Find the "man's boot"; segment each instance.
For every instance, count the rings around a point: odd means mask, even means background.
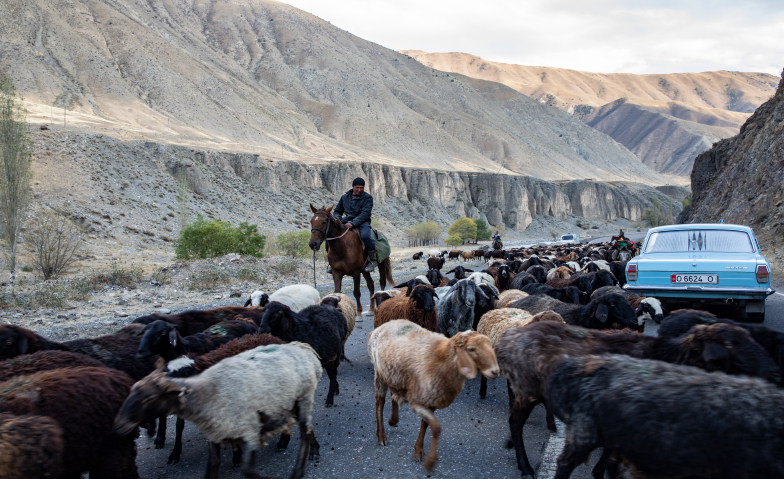
[[[368,252],[368,258],[367,265],[363,271],[368,273],[373,272],[378,265],[377,249],[372,251]]]

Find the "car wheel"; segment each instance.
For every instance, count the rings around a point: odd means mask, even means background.
[[[746,321],[752,323],[763,323],[765,319],[765,313],[763,312],[761,313],[746,313]]]

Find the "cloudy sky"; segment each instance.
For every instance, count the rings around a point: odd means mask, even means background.
[[[598,72],[662,73],[722,70],[765,72],[779,76],[784,66],[784,0],[520,0],[288,0],[284,2],[318,16],[349,32],[394,50],[413,49],[435,52],[467,52],[489,60],[527,65],[559,67]]]

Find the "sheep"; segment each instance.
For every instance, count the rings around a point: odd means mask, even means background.
[[[459,265],[454,268],[446,273],[447,274],[454,273],[453,279],[448,282],[447,286],[452,286],[458,281],[466,278],[466,273],[473,273],[474,271],[470,269],[467,269]]]
[[[440,258],[441,254],[440,250],[432,249],[428,251],[428,256],[431,258]]]
[[[309,449],[311,459],[319,454],[319,446],[312,427],[312,417],[314,394],[321,375],[321,364],[316,352],[307,344],[295,342],[289,344],[261,346],[225,359],[195,377],[183,378],[168,377],[162,367],[134,385],[114,422],[116,433],[126,434],[140,424],[163,411],[176,415],[195,424],[210,443],[206,478],[217,479],[220,466],[220,446],[222,442],[240,443],[243,449],[242,472],[246,478],[259,478],[254,465],[255,451],[266,446],[267,440],[280,433],[290,433],[292,425],[299,424],[301,443],[292,478],[302,478]],[[266,307],[274,305],[290,309],[281,303],[273,302]]]
[[[571,357],[562,360],[554,370],[545,392],[551,410],[566,426],[566,442],[559,459],[555,477],[567,478],[576,466],[584,462],[595,448],[602,447],[619,455],[639,477],[700,477],[744,479],[784,477],[784,425],[781,418],[784,413],[784,392],[759,379],[706,372],[696,368],[616,355]]]
[[[346,320],[347,332],[343,342],[342,360],[345,360],[345,345],[348,338],[355,328],[356,316],[357,316],[355,304],[347,295],[340,293],[331,293],[323,298],[320,304],[333,307],[339,310],[344,316]]]
[[[470,330],[473,326],[475,315],[475,308],[477,300],[477,296],[484,296],[486,301],[490,299],[477,286],[474,282],[467,279],[464,279],[459,281],[446,292],[442,295],[436,305],[438,322],[437,327],[438,332],[449,338],[462,331]]]
[[[665,311],[658,298],[648,297],[642,297],[632,292],[616,286],[605,286],[598,289],[591,294],[591,298],[610,293],[620,294],[625,297],[627,301],[637,314],[638,318],[638,322],[641,326],[648,320],[654,320],[658,325],[664,317]]]
[[[539,284],[537,279],[532,275],[524,273],[520,273],[522,274],[517,274],[510,284],[510,289],[522,290],[522,287],[529,284]]]
[[[518,300],[523,299],[529,296],[528,293],[515,289],[511,289],[500,293],[497,304],[496,305],[497,309],[507,308],[512,303]]]
[[[594,290],[591,280],[586,274],[577,273],[566,279],[554,279],[546,281],[546,284],[555,288],[563,289],[572,285],[585,294],[590,295]]]
[[[134,381],[124,373],[103,367],[79,367],[73,368],[48,370],[13,378],[0,384],[0,412],[7,412],[19,415],[30,414],[49,417],[57,423],[62,431],[62,472],[59,477],[67,478],[80,477],[82,473],[88,472],[94,477],[139,478],[136,466],[136,448],[134,440],[139,431],[135,426],[129,430],[129,437],[119,437],[112,434],[112,422]]]
[[[463,251],[461,254],[463,261],[466,262],[474,259],[476,255],[474,251]]]
[[[563,266],[558,267],[552,270],[547,273],[546,280],[557,279],[568,279],[574,273],[569,267]]]
[[[585,274],[591,282],[592,290],[598,289],[604,286],[615,286],[620,285],[618,281],[612,273],[603,269],[596,272],[590,273]]]
[[[472,327],[475,331],[481,317],[489,311],[493,310],[496,307],[500,294],[496,287],[485,283],[477,285],[477,296],[476,305],[474,309],[474,320]],[[479,294],[480,290],[484,295]]]
[[[316,351],[329,378],[329,388],[325,404],[330,408],[334,403],[334,395],[339,395],[339,385],[337,379],[338,366],[343,356],[343,347],[344,341],[347,336],[347,327],[345,319],[342,313],[334,308],[323,305],[310,306],[297,313],[293,312],[289,307],[281,303],[271,302],[265,309],[265,313],[258,332],[271,334],[287,342],[296,341],[307,343]]]
[[[547,280],[547,270],[544,266],[536,265],[537,266],[532,266],[525,271],[526,274],[529,274],[535,277],[539,283],[545,283]]]
[[[66,368],[83,367],[106,367],[102,362],[87,356],[80,354],[66,351],[54,350],[44,350],[29,354],[22,355],[0,362],[0,382],[8,380],[16,376],[21,376],[47,370]]]
[[[424,252],[417,252],[412,255],[412,259],[414,260],[418,260],[421,259],[424,254]]]
[[[156,321],[146,326],[137,350],[138,357],[143,360],[150,360],[154,355],[159,355],[167,362],[185,354],[192,353],[196,355],[204,354],[236,338],[257,332],[257,328],[254,323],[240,320],[229,320],[215,324],[203,332],[183,338],[172,325],[163,321]]]
[[[478,250],[474,250],[474,258],[476,259],[485,257],[486,253],[485,251],[481,249],[476,249]]]
[[[741,330],[731,327],[708,329],[704,327],[680,338],[661,338],[632,333],[615,332],[611,333],[589,330],[575,326],[550,322],[533,324],[506,332],[499,341],[496,350],[502,371],[508,380],[517,400],[510,409],[510,429],[519,468],[525,475],[534,475],[522,442],[522,433],[526,420],[536,404],[543,402],[547,399],[544,390],[554,367],[564,357],[575,355],[619,353],[631,356],[697,365],[712,369],[720,368],[738,374],[751,374],[763,376],[775,381],[780,379],[781,373],[752,339]],[[549,416],[548,426],[552,431],[556,426]],[[603,466],[597,466],[596,472],[603,472]],[[594,477],[603,477],[602,473]]]
[[[63,432],[59,425],[54,419],[43,416],[29,415],[19,416],[0,412],[0,476],[4,479],[21,479],[51,477],[55,478],[60,476],[62,470],[64,445],[63,440]]]
[[[451,250],[448,255],[448,259],[456,259],[460,257],[461,255],[461,251],[459,250]]]
[[[252,292],[248,299],[244,305],[246,307],[250,306],[259,307],[264,307],[269,301],[269,296],[262,291],[257,290]]]
[[[43,350],[67,350],[67,348],[59,343],[48,340],[34,333],[34,332],[16,325],[2,324],[0,327],[0,361],[21,355],[34,353]]]
[[[444,276],[438,269],[430,269],[425,276],[430,284],[435,287],[444,286],[448,286],[449,279]]]
[[[437,270],[441,270],[445,262],[446,261],[442,258],[438,257],[430,257],[427,261],[428,269],[433,270],[433,269]]]
[[[533,316],[528,312],[513,308],[500,308],[484,314],[478,324],[476,329],[478,333],[486,335],[491,341],[493,348],[497,346],[500,339],[504,332],[510,329],[525,326],[532,323],[543,321],[552,321],[564,323],[563,317],[553,311],[544,311]],[[487,383],[487,379],[483,376],[480,380],[480,399],[486,399]]]
[[[304,284],[296,284],[294,285],[286,286],[279,289],[269,296],[269,302],[273,301],[287,305],[292,310],[296,312],[300,311],[309,306],[315,305],[319,304],[321,297],[319,292],[312,286]]]
[[[222,360],[257,347],[273,344],[286,344],[281,340],[273,335],[256,333],[249,335],[242,336],[222,345],[216,349],[196,357],[184,356],[169,362],[166,366],[167,376],[180,378],[194,376],[213,366]],[[176,426],[176,433],[174,447],[167,460],[167,464],[178,464],[182,451],[182,435],[184,428],[184,419],[177,417]],[[288,435],[283,435],[278,444],[278,450],[286,448],[290,439]],[[235,448],[234,465],[241,464],[240,448]]]
[[[438,298],[434,288],[428,285],[419,285],[411,290],[409,295],[392,298],[386,301],[376,309],[373,320],[374,329],[385,323],[395,319],[407,319],[421,326],[430,331],[436,332],[438,326],[436,305],[434,298]]]
[[[626,263],[624,262],[615,261],[615,262],[610,263],[610,270],[613,275],[618,281],[621,287],[627,283],[625,271]]]
[[[370,299],[370,312],[374,314],[377,308],[382,302],[402,294],[402,291],[397,289],[388,290],[377,292],[373,294]]]
[[[392,415],[388,423],[394,427],[399,421],[398,406],[407,401],[415,413],[422,418],[419,436],[415,444],[414,459],[424,459],[424,438],[427,427],[431,427],[432,443],[423,467],[430,473],[438,460],[437,445],[442,428],[434,415],[434,410],[446,408],[453,402],[464,386],[465,380],[474,378],[478,371],[490,379],[497,379],[499,371],[495,356],[488,338],[475,332],[462,332],[448,340],[440,334],[431,332],[407,320],[395,320],[382,325],[371,333],[368,340],[368,351],[375,370],[377,436],[379,445],[384,446],[388,444],[383,422],[383,412],[387,391],[391,390],[392,402]]]
[[[573,272],[579,271],[581,269],[580,264],[574,261],[568,261],[564,263],[564,266],[566,266],[570,268]]]
[[[495,276],[495,285],[498,290],[502,292],[508,289],[511,283],[515,276],[508,266],[504,265],[499,267]]]
[[[640,329],[635,312],[622,296],[614,294],[608,294],[594,299],[584,306],[565,303],[546,295],[533,295],[513,303],[511,307],[525,310],[533,314],[548,310],[552,310],[562,315],[566,323],[594,329],[607,329],[616,324],[634,331]]]
[[[554,288],[545,284],[531,284],[523,287],[522,291],[531,295],[546,295],[566,303],[575,304],[581,304],[581,292],[576,287]]]
[[[259,307],[246,307],[231,306],[205,310],[190,310],[178,314],[168,315],[153,314],[139,317],[132,322],[138,324],[147,325],[159,320],[172,324],[182,336],[188,336],[202,332],[211,326],[222,321],[227,320],[245,319],[250,320],[257,324],[259,323],[263,314],[263,308]]]
[[[478,285],[482,284],[486,284],[491,285],[495,287],[495,279],[490,275],[486,273],[479,272],[475,272],[470,275],[466,278],[474,282]]]

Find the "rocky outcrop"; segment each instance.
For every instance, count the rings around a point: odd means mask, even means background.
[[[779,246],[783,244],[784,226],[784,190],[781,185],[784,174],[784,81],[782,79],[774,96],[760,107],[745,123],[737,136],[719,142],[695,159],[691,177],[693,200],[690,210],[678,219],[684,223],[724,221],[752,226],[763,241],[763,246]]]

